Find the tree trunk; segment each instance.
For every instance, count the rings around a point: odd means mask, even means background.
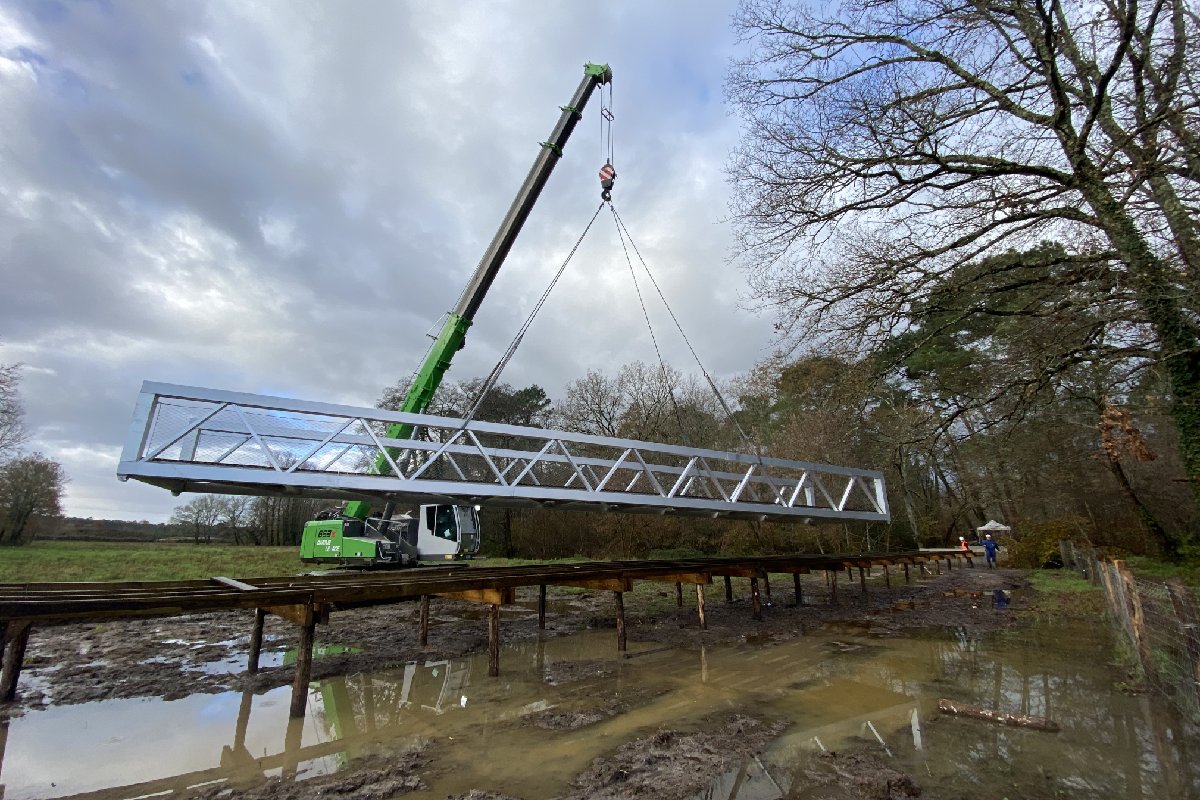
[[[1200,506],[1200,338],[1176,300],[1178,293],[1167,267],[1152,251],[1132,220],[1107,190],[1097,169],[1085,160],[1077,167],[1082,193],[1104,224],[1109,240],[1130,269],[1135,296],[1160,341],[1161,353],[1160,361],[1166,370],[1173,399],[1172,414],[1179,434],[1179,451],[1192,486],[1194,500]],[[1180,546],[1191,544],[1197,536],[1188,530],[1181,539],[1163,554],[1174,561],[1180,557]]]
[[[1180,540],[1162,527],[1149,509],[1143,502],[1132,486],[1124,469],[1119,460],[1104,454],[1103,458],[1124,494],[1134,506],[1139,518],[1152,538],[1157,542],[1164,552],[1179,552]]]

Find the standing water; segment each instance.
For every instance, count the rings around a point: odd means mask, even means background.
[[[288,686],[260,694],[194,695],[181,700],[116,700],[31,711],[0,728],[0,795],[9,800],[95,794],[107,798],[146,796],[214,782],[242,783],[270,775],[299,781],[340,770],[357,756],[406,753],[424,748],[430,766],[417,770],[425,783],[408,797],[444,798],[476,787],[530,800],[568,793],[574,777],[623,744],[660,730],[697,731],[732,713],[780,724],[782,734],[759,756],[720,777],[698,797],[750,800],[805,796],[826,753],[859,747],[923,788],[925,797],[1022,798],[1097,797],[1134,800],[1200,797],[1200,768],[1184,728],[1154,701],[1117,691],[1111,639],[1103,626],[1069,621],[1038,624],[981,641],[942,632],[919,638],[875,638],[859,629],[823,629],[797,640],[666,649],[631,643],[628,658],[617,655],[611,632],[589,632],[506,647],[501,678],[488,679],[486,657],[420,663],[313,683],[306,718],[288,720]],[[1058,734],[937,715],[938,698],[1052,719],[1062,727]],[[821,790],[820,797],[845,797],[836,784]]]

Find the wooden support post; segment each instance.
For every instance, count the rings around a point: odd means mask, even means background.
[[[547,586],[542,583],[539,587],[538,614],[538,630],[545,630],[547,590]]]
[[[845,565],[848,580],[852,581],[854,577],[853,570],[853,565]]]
[[[315,617],[310,606],[306,620],[300,627],[300,638],[297,651],[297,659],[290,708],[290,716],[294,718],[304,717],[311,674],[316,622]]]
[[[246,735],[252,706],[253,692],[249,691],[243,691],[240,701],[238,715],[235,727],[235,736],[232,750],[239,755],[245,749]]]
[[[705,609],[705,586],[702,584],[696,584],[696,597],[699,626],[702,631],[707,629]]]
[[[946,560],[947,572],[952,571],[953,567],[953,559],[948,557]]]
[[[724,577],[725,597],[727,603],[733,603],[733,595],[731,577],[727,575]]]
[[[10,702],[14,700],[31,629],[31,623],[25,619],[20,621],[11,621],[6,624],[2,666],[0,670],[0,702]]]
[[[761,621],[762,617],[762,607],[758,581],[757,577],[750,577],[750,588],[752,604],[752,618],[757,621]]]
[[[833,606],[837,604],[837,580],[839,571],[832,571],[828,573],[831,578],[830,602]]]
[[[860,566],[859,571],[860,588],[862,596],[865,598],[867,597],[867,589],[865,581],[865,569]]]
[[[623,598],[623,592],[614,592],[616,614],[617,648],[619,652],[625,652],[627,648],[627,643],[625,617]]]
[[[906,561],[902,566],[906,584],[911,582],[909,565]]]
[[[941,561],[940,559],[935,559],[934,561],[936,569],[936,574],[941,575],[942,574]]]
[[[421,596],[420,605],[419,630],[419,645],[423,648],[428,646],[428,639],[430,616],[430,596],[426,594]]]
[[[250,641],[247,665],[247,672],[251,674],[257,673],[259,669],[264,626],[267,611],[263,608],[256,608]]]
[[[890,590],[891,586],[890,579],[890,574],[889,565],[883,565],[883,569],[885,581],[885,587]]]
[[[800,573],[793,573],[794,589],[795,605],[798,607],[802,605],[803,599],[802,588],[800,576]]]
[[[0,764],[3,764],[7,743],[10,723],[8,719],[0,719]],[[0,624],[0,632],[3,628],[3,624]],[[0,793],[0,800],[2,800],[3,795]]]
[[[488,608],[488,650],[489,662],[488,673],[489,677],[497,677],[499,673],[500,641],[500,604],[490,604]]]
[[[285,731],[285,738],[283,754],[283,762],[281,766],[281,777],[288,783],[293,782],[297,774],[303,737],[304,725],[303,718],[292,717],[288,722]]]
[[[1132,627],[1135,642],[1146,677],[1152,682],[1157,677],[1146,629],[1144,611],[1133,574],[1127,569],[1123,560],[1116,560],[1115,564],[1125,589],[1125,595],[1130,607]]]
[[[772,607],[773,605],[770,582],[769,577],[769,573],[764,573],[763,576],[764,598],[766,607]]]
[[[682,584],[681,582],[675,582],[676,594],[676,603],[677,607],[682,607],[683,603]]]

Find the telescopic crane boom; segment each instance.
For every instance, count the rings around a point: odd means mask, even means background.
[[[419,370],[399,411],[417,413],[424,412],[441,383],[455,353],[464,346],[466,334],[489,289],[553,170],[562,156],[564,148],[594,90],[612,80],[612,73],[608,64],[588,64],[584,65],[584,76],[569,104],[561,107],[562,113],[548,140],[542,143],[539,154],[454,309],[449,314]],[[370,515],[371,506],[367,501],[352,501],[346,505],[345,515],[363,521]],[[409,438],[413,431],[411,425],[395,424],[388,428],[387,437],[395,439]],[[376,460],[375,471],[381,474],[390,469],[382,455]]]

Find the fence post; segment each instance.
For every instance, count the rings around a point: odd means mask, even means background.
[[[1082,578],[1087,578],[1086,567],[1073,541],[1072,540],[1069,544],[1071,550],[1072,562],[1073,566]]]
[[[1102,584],[1110,611],[1115,614],[1119,614],[1113,580],[1111,566],[1107,561],[1101,564],[1101,573],[1100,573]]]
[[[1132,621],[1130,615],[1130,603],[1126,595],[1125,583],[1121,574],[1121,568],[1125,562],[1113,560],[1111,570],[1114,593],[1114,606],[1126,636],[1131,645],[1135,645],[1135,638]]]
[[[1144,613],[1136,584],[1136,580],[1132,573],[1125,566],[1125,561],[1120,560],[1113,562],[1116,566],[1126,593],[1126,597],[1131,614],[1133,637],[1145,675],[1148,681],[1152,681],[1156,677],[1149,643],[1146,632]]]

